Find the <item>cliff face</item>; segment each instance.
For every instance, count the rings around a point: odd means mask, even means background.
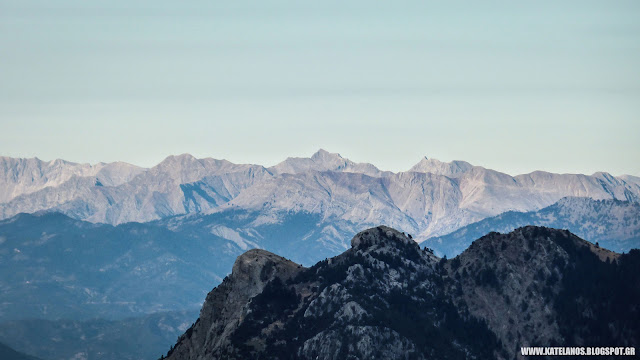
[[[168,359],[362,359],[378,358],[401,359],[513,358],[519,356],[519,346],[599,346],[606,343],[615,346],[638,346],[640,303],[640,253],[636,251],[622,255],[598,248],[566,231],[534,227],[520,228],[509,234],[492,233],[474,242],[466,252],[451,260],[438,259],[427,249],[422,249],[409,237],[391,228],[380,226],[360,233],[353,238],[350,250],[307,269],[263,250],[251,250],[238,258],[230,275],[208,295],[199,318],[168,353]]]
[[[302,270],[301,266],[279,256],[260,249],[253,249],[239,256],[233,266],[232,274],[224,279],[222,283],[208,294],[198,319],[194,325],[179,339],[179,345],[173,351],[171,358],[186,359],[223,358],[225,354],[236,351],[232,340],[233,334],[237,332],[239,326],[251,312],[251,299],[264,292],[265,286],[270,283],[280,283],[289,279]]]

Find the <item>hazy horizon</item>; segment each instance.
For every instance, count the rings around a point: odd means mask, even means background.
[[[197,157],[225,158],[232,162],[273,165],[290,156],[307,157],[320,148],[336,152],[356,162],[369,162],[387,171],[405,171],[425,156],[445,161],[461,160],[514,175],[536,171],[591,174],[597,171],[640,176],[640,21],[640,2],[630,1],[559,3],[545,0],[531,4],[497,2],[336,2],[304,4],[290,0],[228,3],[196,1],[187,4],[168,1],[115,2],[62,0],[57,2],[0,0],[0,49],[4,49],[0,69],[0,155],[15,157],[34,157],[92,163],[122,161],[146,167],[153,166],[170,154],[190,153]]]

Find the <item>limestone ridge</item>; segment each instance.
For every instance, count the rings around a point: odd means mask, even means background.
[[[359,229],[383,223],[410,231],[418,241],[447,234],[469,224],[509,211],[537,211],[567,196],[640,202],[640,182],[633,176],[614,177],[606,173],[596,173],[590,176],[577,174],[555,174],[538,171],[528,174],[513,176],[460,161],[446,162],[425,158],[408,171],[395,173],[383,171],[368,163],[356,163],[335,153],[320,150],[309,158],[290,158],[268,169],[260,165],[240,164],[210,158],[198,159],[188,154],[170,156],[152,168],[144,169],[122,163],[90,165],[61,161],[45,162],[35,159],[16,159],[0,157],[0,219],[6,219],[23,212],[32,213],[42,210],[61,212],[75,219],[98,223],[121,224],[129,222],[146,222],[170,218],[179,215],[221,213],[240,209],[260,213],[263,217],[259,223],[279,224],[286,212],[313,213],[327,220],[327,227],[342,222],[356,223]]]
[[[199,318],[168,353],[168,359],[359,359],[379,358],[400,359],[512,359],[519,356],[519,346],[595,346],[603,343],[637,347],[640,331],[640,250],[621,255],[597,247],[566,231],[531,226],[517,229],[509,234],[491,233],[477,240],[460,256],[449,260],[439,259],[427,249],[422,249],[407,235],[384,225],[360,232],[351,241],[351,248],[336,257],[324,260],[307,269],[263,250],[251,250],[238,258],[231,274],[207,296]]]

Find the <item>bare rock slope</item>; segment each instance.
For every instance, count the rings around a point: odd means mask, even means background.
[[[412,232],[419,241],[447,234],[469,224],[509,211],[536,211],[548,206],[567,196],[640,202],[640,186],[636,178],[631,176],[615,177],[606,173],[596,173],[590,176],[578,174],[555,174],[540,171],[514,176],[460,161],[446,162],[424,158],[408,171],[395,173],[380,170],[371,164],[354,162],[336,153],[320,150],[308,158],[290,158],[268,169],[260,165],[238,164],[210,158],[198,159],[188,154],[170,156],[154,167],[145,169],[122,163],[100,164],[77,164],[59,160],[44,162],[37,159],[16,159],[0,157],[0,219],[9,218],[23,212],[32,213],[43,210],[61,212],[73,218],[96,223],[120,224],[130,222],[147,222],[187,214],[206,214],[239,209],[263,213],[262,222],[278,224],[286,213],[309,213],[358,225],[363,228],[382,223]]]

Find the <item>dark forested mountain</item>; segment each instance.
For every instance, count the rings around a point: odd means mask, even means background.
[[[157,359],[157,354],[174,344],[177,337],[189,327],[197,317],[197,310],[186,312],[161,312],[143,316],[113,321],[101,319],[94,319],[81,321],[73,320],[47,320],[39,319],[17,320],[0,323],[0,341],[9,344],[16,349],[21,350],[48,360],[88,359],[97,360],[122,360]],[[0,354],[0,360],[11,359],[4,357]]]
[[[539,211],[527,212],[507,212],[463,227],[447,235],[431,238],[421,244],[436,250],[436,254],[451,257],[458,255],[463,251],[476,239],[490,232],[509,232],[519,227],[530,225],[535,225],[568,230],[584,239],[616,252],[626,252],[634,248],[640,248],[640,203],[616,200],[595,200],[587,198],[564,198],[556,203]]]
[[[520,346],[586,346],[602,344],[638,347],[640,329],[640,250],[621,255],[595,246],[566,231],[531,226],[518,229],[508,234],[491,233],[477,240],[458,257],[448,260],[438,258],[402,233],[382,226],[361,232],[352,239],[350,249],[338,256],[324,260],[308,268],[263,250],[251,250],[238,257],[229,276],[208,294],[197,321],[178,340],[168,353],[168,359],[360,359],[380,358],[397,359],[512,359],[518,356]]]
[[[56,213],[29,215],[25,213],[0,223],[0,321],[30,318],[59,319],[84,319],[101,317],[113,319],[159,311],[191,309],[199,307],[204,296],[202,283],[216,284],[231,264],[222,256],[212,263],[210,247],[223,249],[227,242],[212,235],[204,239],[195,237],[188,240],[164,227],[134,223],[117,227],[81,222]],[[231,249],[231,256],[242,252]]]
[[[25,354],[17,351],[4,344],[0,343],[0,359],[5,360],[39,360],[38,358],[28,355]]]
[[[197,309],[202,305],[208,288],[217,285],[228,273],[236,257],[246,250],[258,247],[270,249],[305,264],[311,264],[344,251],[348,246],[344,240],[361,230],[346,222],[323,223],[321,218],[312,214],[283,214],[279,224],[258,224],[261,215],[238,210],[218,214],[176,217],[157,222],[124,224],[116,226],[78,221],[58,213],[21,214],[0,223],[0,321],[30,318],[83,320],[98,317],[114,319],[156,312]]]

